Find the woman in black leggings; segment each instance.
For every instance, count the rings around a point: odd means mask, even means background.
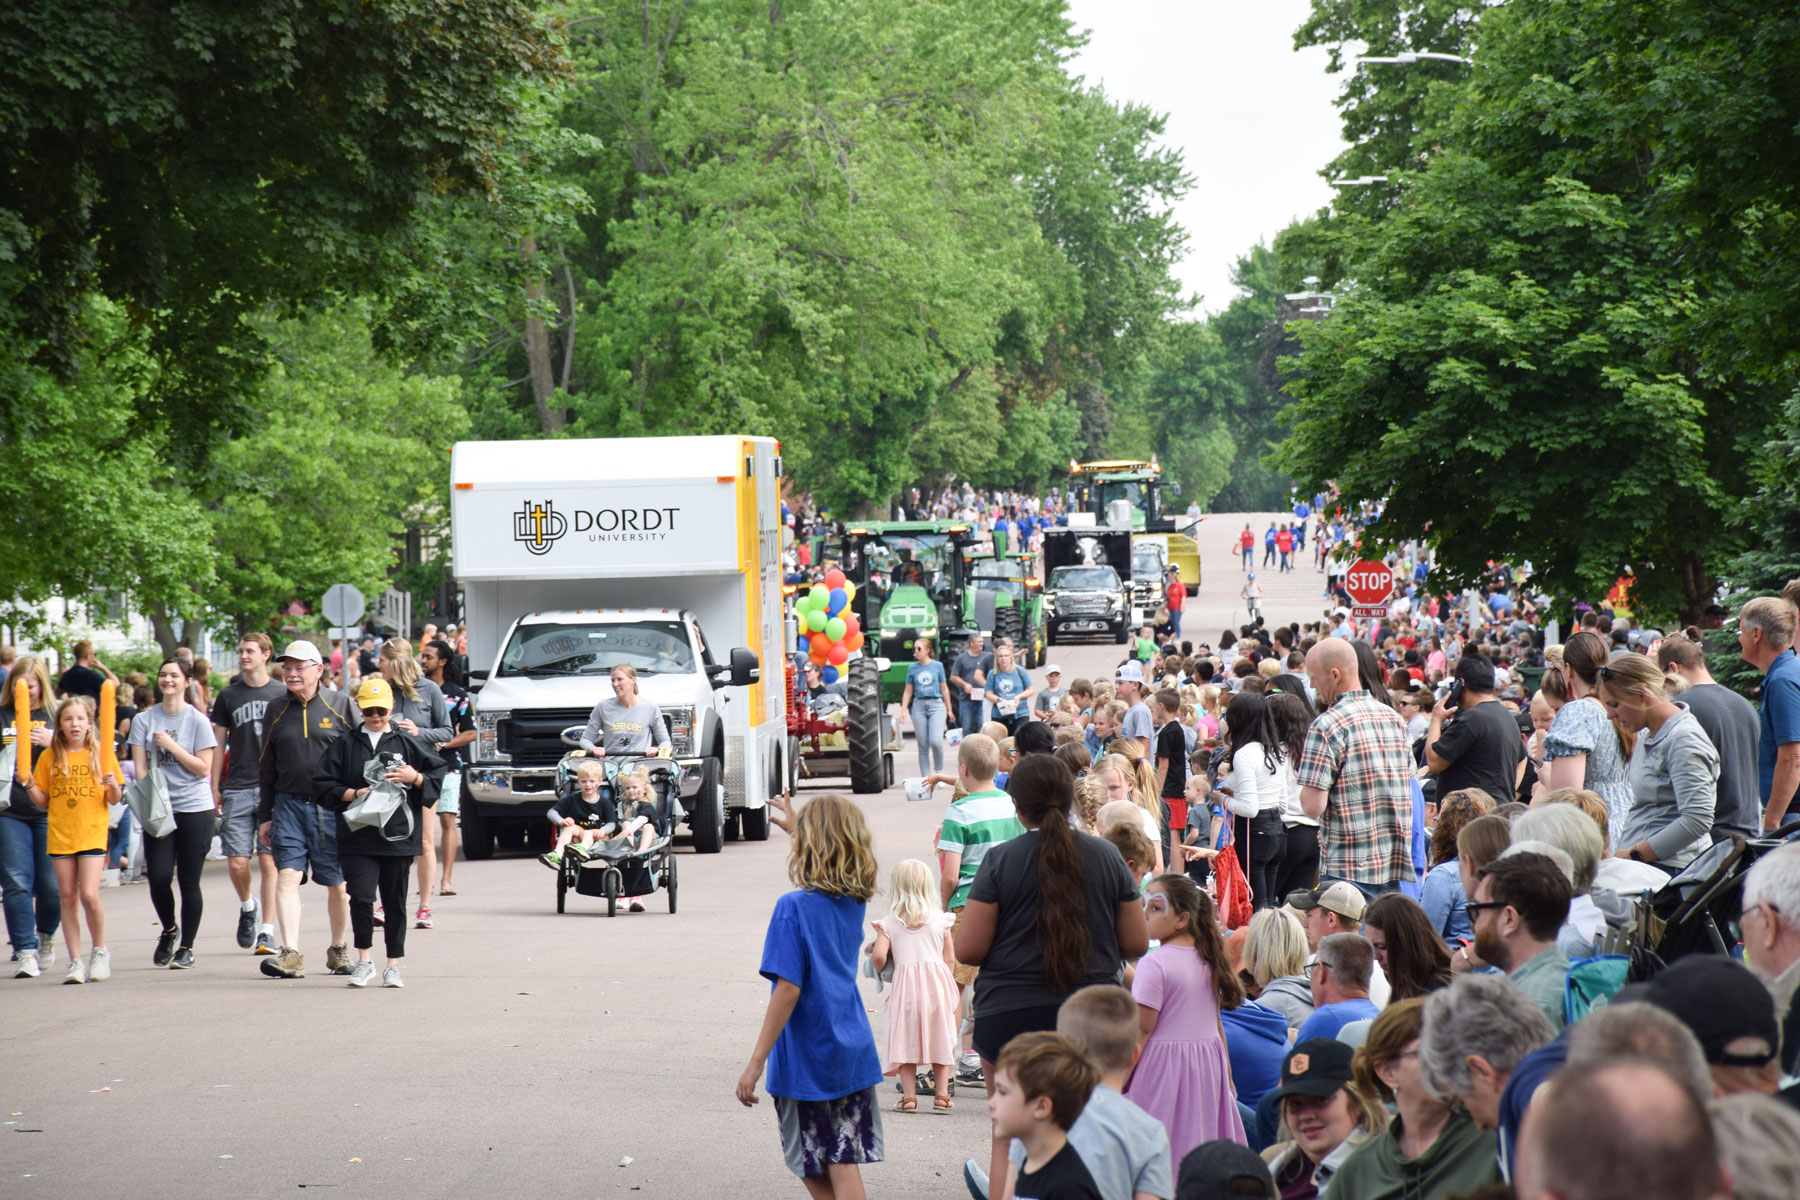
[[[203,913],[201,875],[217,822],[210,782],[211,766],[217,743],[209,719],[186,700],[192,670],[180,659],[169,659],[159,667],[156,685],[162,702],[134,715],[129,741],[138,779],[152,770],[160,771],[167,786],[176,828],[164,837],[153,837],[145,830],[144,857],[153,905],[163,927],[153,957],[153,965],[186,970],[194,965],[193,947]],[[177,927],[174,887],[178,881],[181,894],[180,921]]]

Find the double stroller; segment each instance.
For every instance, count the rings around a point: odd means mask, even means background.
[[[677,911],[677,868],[672,835],[681,816],[679,767],[663,757],[594,759],[578,750],[564,756],[557,766],[556,782],[559,805],[580,795],[575,771],[582,762],[599,761],[605,771],[600,795],[616,804],[623,800],[618,778],[623,772],[638,772],[649,778],[655,814],[655,839],[640,848],[634,835],[593,842],[585,857],[575,853],[563,853],[557,872],[556,912],[565,913],[568,892],[607,899],[607,916],[615,916],[621,896],[647,896],[660,889],[667,892],[669,913]]]

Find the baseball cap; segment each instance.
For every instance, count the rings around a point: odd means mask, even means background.
[[[1175,1192],[1178,1200],[1211,1200],[1215,1197],[1247,1195],[1229,1190],[1234,1182],[1246,1178],[1255,1180],[1262,1189],[1260,1195],[1273,1198],[1276,1193],[1269,1169],[1260,1156],[1246,1146],[1229,1139],[1219,1139],[1197,1146],[1181,1160]]]
[[[1333,615],[1341,617],[1347,617],[1351,614],[1347,607],[1340,606],[1333,609]]]
[[[1300,912],[1320,908],[1346,918],[1360,921],[1366,908],[1366,901],[1361,891],[1347,882],[1338,881],[1325,884],[1315,889],[1297,891],[1289,894],[1286,904]]]
[[[1044,671],[1046,675],[1058,674],[1062,673],[1062,668],[1057,664],[1052,663],[1045,666]]]
[[[1649,981],[1622,989],[1613,1002],[1645,1001],[1673,1014],[1695,1034],[1710,1065],[1763,1067],[1774,1057],[1781,1039],[1772,994],[1746,965],[1723,955],[1699,954],[1682,957]],[[1760,1039],[1767,1047],[1766,1053],[1726,1053],[1729,1043],[1746,1038]]]
[[[307,663],[322,664],[322,659],[317,645],[311,641],[299,640],[289,644],[277,660],[292,660]]]
[[[1353,1080],[1352,1063],[1354,1048],[1334,1038],[1310,1038],[1293,1047],[1283,1060],[1280,1086],[1268,1095],[1277,1101],[1289,1095],[1322,1097],[1331,1095]]]
[[[394,699],[392,689],[384,678],[372,676],[363,679],[356,692],[355,700],[359,708],[380,708],[392,710]]]
[[[1143,676],[1141,664],[1135,659],[1126,662],[1119,668],[1116,677],[1116,681],[1143,682]]]

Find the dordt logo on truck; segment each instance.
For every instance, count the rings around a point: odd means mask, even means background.
[[[514,539],[524,544],[529,553],[540,555],[547,553],[554,543],[567,532],[567,520],[555,511],[551,500],[539,501],[526,501],[514,516]]]

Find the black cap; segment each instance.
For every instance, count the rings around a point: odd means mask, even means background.
[[[1274,1184],[1268,1168],[1259,1155],[1240,1143],[1227,1139],[1220,1139],[1202,1144],[1188,1153],[1180,1164],[1176,1187],[1176,1200],[1210,1200],[1230,1194],[1227,1190],[1234,1181],[1247,1178],[1257,1181],[1262,1186],[1262,1196],[1273,1198],[1275,1194]]]
[[[1331,1095],[1353,1080],[1352,1063],[1354,1048],[1334,1038],[1311,1038],[1295,1046],[1284,1059],[1280,1086],[1270,1094],[1277,1100],[1292,1095],[1322,1097]]]
[[[1772,993],[1748,968],[1736,960],[1722,955],[1697,954],[1684,956],[1647,982],[1622,990],[1613,1002],[1643,1001],[1664,1009],[1677,1017],[1695,1034],[1710,1064],[1760,1067],[1772,1060],[1781,1042]],[[1725,1047],[1741,1038],[1759,1038],[1768,1048],[1765,1054],[1727,1054]]]

